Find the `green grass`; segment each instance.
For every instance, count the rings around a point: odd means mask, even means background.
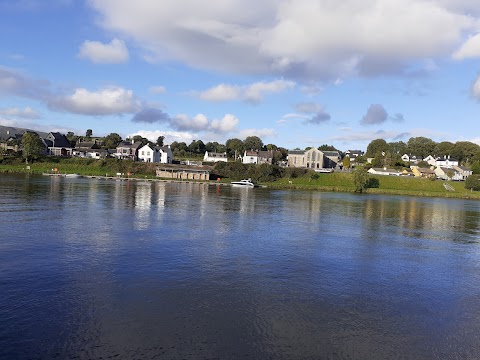
[[[480,199],[480,192],[472,192],[464,188],[465,182],[448,182],[455,190],[454,192],[448,191],[443,187],[443,181],[439,180],[432,181],[428,179],[409,177],[383,176],[373,176],[379,180],[379,188],[369,188],[366,193],[403,195],[459,198]],[[265,184],[270,188],[283,189],[298,189],[328,191],[355,192],[352,173],[345,173],[335,172],[328,174],[320,174],[318,179],[311,179],[308,174],[299,178],[281,179],[277,181]]]
[[[31,170],[27,170],[27,165],[16,160],[10,164],[0,164],[0,172],[29,173],[34,173],[38,174],[50,172],[56,167],[60,173],[77,173],[82,175],[101,176],[115,176],[118,171],[126,175],[130,171],[131,177],[142,178],[155,178],[156,164],[143,163],[112,159],[102,160],[74,158],[66,159],[58,159],[50,158],[43,162],[35,162],[29,165]],[[427,179],[408,177],[384,176],[373,176],[379,180],[379,188],[369,188],[366,193],[379,194],[386,194],[457,198],[480,199],[480,191],[475,192],[465,189],[465,182],[448,182],[456,191],[446,191],[441,180],[434,181]],[[355,192],[352,173],[333,172],[335,173],[319,173],[318,179],[312,179],[310,174],[295,178],[283,178],[276,181],[262,184],[275,189],[300,189],[326,191]],[[223,178],[222,183],[229,183],[231,179]]]

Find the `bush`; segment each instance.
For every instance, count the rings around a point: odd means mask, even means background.
[[[475,191],[479,191],[480,189],[480,175],[471,175],[469,176],[468,176],[465,182],[465,188],[468,189]]]

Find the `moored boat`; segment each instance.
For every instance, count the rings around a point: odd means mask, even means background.
[[[251,188],[255,187],[255,184],[250,180],[252,179],[242,179],[244,180],[236,181],[231,182],[231,185],[235,187],[240,187]]]

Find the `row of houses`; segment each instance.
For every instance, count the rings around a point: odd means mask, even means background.
[[[385,168],[371,168],[367,171],[371,174],[376,175],[410,176],[426,178],[435,178],[443,180],[463,181],[472,174],[472,171],[468,168],[461,166],[453,166],[448,168],[446,167],[440,166],[428,168],[421,168],[417,166],[412,166],[408,169],[399,170],[393,169]]]

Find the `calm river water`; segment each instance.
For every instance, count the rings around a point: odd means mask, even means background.
[[[0,358],[5,359],[335,359],[480,359],[480,202],[458,200],[257,189],[241,189],[185,183],[136,182],[56,178],[0,174]]]

